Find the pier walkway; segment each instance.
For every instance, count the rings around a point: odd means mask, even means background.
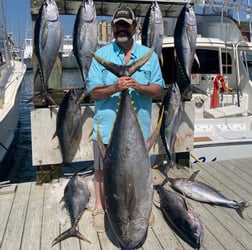
[[[92,211],[85,211],[79,222],[78,230],[91,241],[91,244],[74,238],[67,239],[51,248],[52,241],[62,232],[70,227],[70,222],[69,217],[65,210],[59,202],[63,195],[64,188],[68,180],[66,177],[48,184],[38,185],[34,182],[12,184],[11,186],[0,188],[0,250],[15,250],[19,249],[30,250],[48,249],[85,250],[97,250],[102,249],[107,250],[118,249],[118,244],[108,224],[106,224],[106,233],[96,233],[92,225]],[[252,206],[248,207],[244,212],[244,220],[239,216],[234,209],[219,207],[188,200],[192,205],[201,218],[204,228],[205,235],[202,249],[216,250],[223,249],[233,250],[248,249],[252,249]],[[252,158],[244,159],[206,163],[194,164],[192,169],[200,169],[197,179],[206,183],[218,190],[227,197],[239,201],[249,200],[252,201]],[[155,190],[153,211],[155,216],[155,224],[153,228],[149,228],[147,238],[141,248],[145,250],[174,249],[192,249],[189,245],[178,237],[167,224],[163,217],[161,212],[157,207],[159,204],[159,198]],[[172,169],[168,172],[170,177],[183,177],[190,176],[191,172],[184,169]],[[94,193],[92,180],[93,176],[88,176],[87,180],[91,193],[90,208],[94,206]],[[155,184],[160,182],[165,178],[159,170],[153,170],[153,180]],[[167,183],[166,188],[170,188]]]

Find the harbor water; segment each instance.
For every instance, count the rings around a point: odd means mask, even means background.
[[[20,119],[19,125],[17,129],[16,138],[13,144],[8,153],[7,158],[3,163],[3,169],[1,173],[1,180],[9,180],[15,183],[31,181],[36,181],[36,168],[32,164],[32,156],[31,133],[30,111],[34,108],[32,103],[26,104],[27,101],[32,97],[33,93],[33,70],[27,71],[24,77],[21,88],[21,95],[19,109]],[[63,87],[82,87],[82,82],[80,73],[78,69],[70,69],[68,70],[63,70],[62,75],[62,83]]]

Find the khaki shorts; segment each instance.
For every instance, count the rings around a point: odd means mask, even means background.
[[[98,144],[99,143],[95,140],[93,140],[93,145],[94,161],[94,169],[97,170],[103,170],[103,159],[100,152]],[[107,147],[107,143],[106,145],[103,146]]]

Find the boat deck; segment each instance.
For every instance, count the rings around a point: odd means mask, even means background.
[[[33,182],[14,184],[8,187],[0,188],[0,249],[6,250],[21,249],[50,249],[52,242],[57,235],[70,227],[70,221],[66,211],[59,202],[63,195],[64,188],[68,180],[67,178],[63,178],[50,184],[37,185]],[[244,210],[244,220],[239,216],[234,209],[212,206],[188,200],[193,206],[200,217],[204,227],[205,235],[202,249],[252,249],[252,206]],[[235,160],[206,163],[194,164],[192,169],[200,169],[197,179],[207,183],[218,190],[227,197],[239,201],[248,200],[252,201],[252,158]],[[54,249],[86,249],[90,249],[94,250],[99,249],[118,249],[118,245],[108,224],[106,224],[106,233],[96,233],[92,225],[92,212],[86,210],[81,218],[79,222],[79,231],[91,241],[91,244],[74,238],[67,239],[51,248]],[[166,223],[160,211],[156,206],[159,206],[159,197],[155,191],[153,209],[155,217],[155,224],[153,228],[149,228],[147,237],[141,249],[191,249],[191,247],[177,236]],[[191,173],[185,169],[172,169],[168,172],[170,177],[181,177],[190,176]],[[88,176],[87,180],[91,193],[90,208],[93,208],[94,202],[92,176]],[[159,183],[165,178],[159,170],[153,170],[153,175],[154,183]]]

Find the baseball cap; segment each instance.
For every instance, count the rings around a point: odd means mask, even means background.
[[[130,25],[132,25],[136,18],[135,19],[135,15],[133,11],[128,7],[121,7],[117,8],[114,12],[112,22],[114,24],[120,21],[123,21],[129,24]]]

